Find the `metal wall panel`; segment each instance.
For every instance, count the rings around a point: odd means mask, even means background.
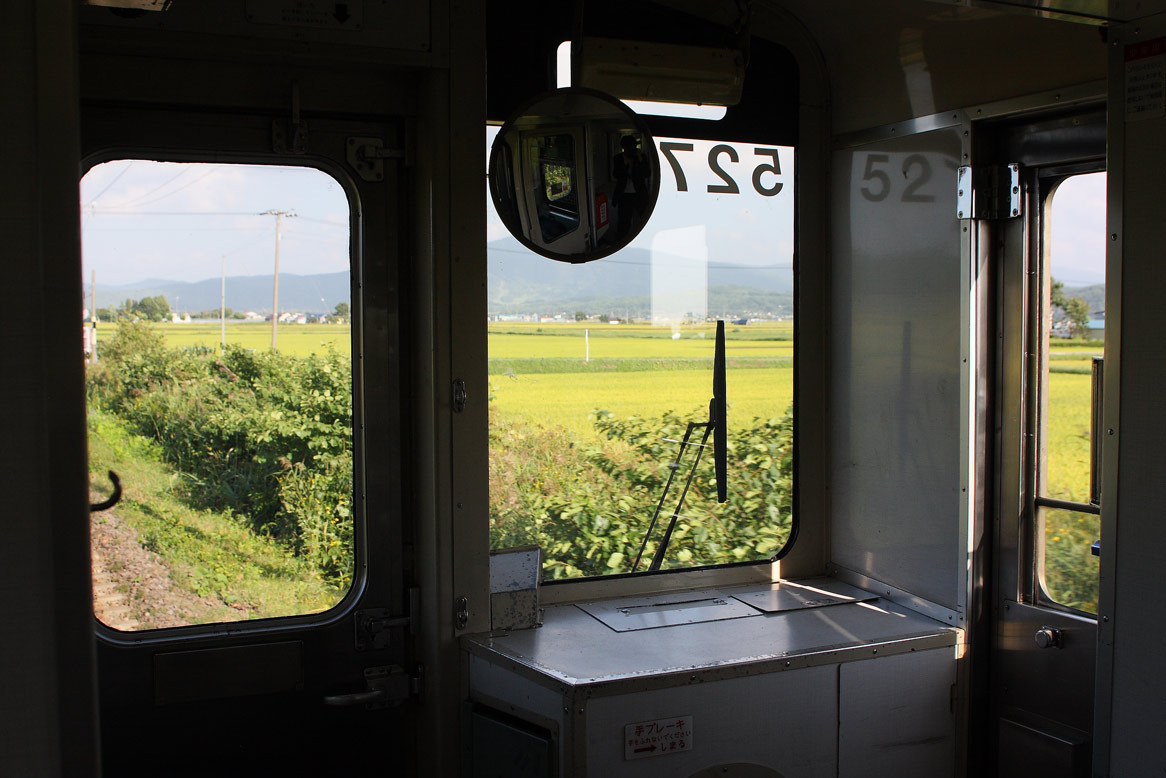
[[[834,665],[779,673],[593,699],[588,702],[586,775],[623,778],[651,776],[688,776],[701,769],[727,763],[755,763],[774,768],[786,778],[817,778],[835,775],[837,669]],[[641,759],[625,760],[624,742],[625,724],[686,716],[692,716],[692,749]]]
[[[954,719],[951,688],[956,679],[955,653],[950,647],[839,665],[839,733],[838,778],[940,778],[955,774]]]
[[[964,128],[948,113],[949,126],[913,134],[910,126],[897,126],[880,138],[834,153],[832,319],[830,420],[831,553],[834,564],[953,610],[960,610],[966,597],[966,467],[967,341],[968,291],[962,277],[963,228],[956,215],[956,169],[962,163]]]
[[[1166,189],[1164,185],[1166,113],[1162,103],[1162,55],[1141,46],[1166,39],[1166,16],[1149,23],[1113,31],[1110,92],[1107,293],[1105,424],[1107,431],[1103,455],[1102,539],[1094,776],[1138,776],[1162,773],[1162,734],[1166,727],[1162,701],[1166,694],[1161,647],[1166,636],[1166,588],[1162,587],[1163,549],[1166,545],[1166,525],[1161,516],[1166,497],[1162,450],[1166,429],[1166,403],[1163,398],[1166,371],[1159,325],[1166,274],[1161,248],[1166,237]],[[1157,87],[1156,98],[1138,101],[1130,89],[1138,80]]]
[[[803,22],[820,46],[830,75],[832,123],[836,135],[916,117],[1103,79],[1106,72],[1106,44],[1093,25],[1017,15],[1002,4],[995,10],[912,0],[890,0],[843,4],[813,0],[780,0],[780,4]],[[754,25],[762,30],[785,23],[759,5]]]

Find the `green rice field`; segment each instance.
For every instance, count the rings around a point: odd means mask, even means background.
[[[631,324],[504,322],[489,325],[489,386],[493,424],[499,428],[515,422],[564,431],[580,442],[596,442],[599,437],[593,425],[594,411],[607,410],[616,416],[658,418],[666,411],[701,416],[710,398],[714,327],[710,323],[673,328]],[[1092,355],[1102,353],[1100,341],[1051,343],[1047,441],[1048,455],[1045,493],[1063,499],[1087,502],[1089,485],[1090,366]],[[764,419],[780,416],[793,400],[792,321],[727,327],[727,375],[730,429],[746,426],[754,417]],[[1095,594],[1095,558],[1086,558],[1089,543],[1098,535],[1096,516],[1049,510],[1046,517],[1046,584],[1054,599],[1091,611]],[[278,330],[279,351],[300,356],[330,348],[345,354],[351,350],[349,327],[331,324],[284,324]],[[218,347],[221,330],[217,322],[156,325],[171,347]],[[270,323],[233,321],[226,325],[226,342],[261,351],[270,347]]]
[[[322,351],[329,347],[340,353],[349,353],[351,348],[350,326],[334,324],[279,324],[277,339],[278,351],[299,356]],[[221,331],[220,322],[198,322],[186,323],[166,323],[151,325],[164,337],[166,345],[173,348],[180,348],[197,346],[215,348],[219,347]],[[271,348],[271,322],[227,321],[226,326],[226,343],[250,349],[265,350]],[[99,354],[101,340],[115,325],[99,325]]]

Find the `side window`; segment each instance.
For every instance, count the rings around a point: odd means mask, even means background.
[[[1100,464],[1098,431],[1094,422],[1100,419],[1100,395],[1100,377],[1104,364],[1105,294],[1105,173],[1072,176],[1056,184],[1045,204],[1046,227],[1038,333],[1040,338],[1040,372],[1036,387],[1037,405],[1036,509],[1038,566],[1045,595],[1055,603],[1090,613],[1097,613],[1098,561],[1094,544],[1100,538],[1098,481]]]
[[[84,299],[83,317],[92,502],[100,502],[111,493],[110,470],[120,479],[121,499],[111,508],[91,513],[95,616],[113,630],[143,630],[316,613],[338,605],[353,584],[355,527],[349,202],[340,182],[314,168],[226,164],[168,163],[126,158],[93,166],[81,181]]]
[[[793,388],[794,384],[793,147],[656,137],[662,177],[659,200],[645,230],[625,248],[601,260],[578,265],[555,262],[528,251],[507,233],[487,194],[488,226],[490,519],[491,547],[541,546],[545,580],[645,572],[657,556],[665,570],[772,559],[785,547],[793,525]],[[711,435],[702,445],[699,424],[709,421],[714,375],[714,343],[718,320],[726,330],[727,502],[718,504],[714,461]],[[592,219],[619,219],[618,203],[598,202]],[[557,206],[556,193],[548,179],[547,204]],[[498,128],[488,127],[487,150]]]

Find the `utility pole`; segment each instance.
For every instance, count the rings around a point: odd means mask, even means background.
[[[296,213],[289,211],[270,210],[259,215],[274,215],[276,219],[276,233],[274,267],[273,298],[272,325],[272,337],[271,346],[272,350],[277,350],[278,300],[279,266],[279,262],[281,227],[281,220],[283,216],[294,217]]]

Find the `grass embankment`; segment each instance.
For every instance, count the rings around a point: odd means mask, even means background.
[[[258,535],[232,513],[190,507],[190,477],[174,471],[163,462],[159,444],[128,431],[126,423],[107,413],[93,408],[89,412],[89,464],[92,483],[100,490],[108,490],[106,470],[118,472],[125,488],[122,500],[112,511],[123,525],[130,527],[143,547],[158,555],[169,572],[169,586],[203,599],[198,613],[186,613],[187,623],[207,623],[282,616],[322,611],[336,604],[345,592],[322,581],[309,563],[292,555],[272,539]],[[154,626],[149,615],[161,605],[148,591],[129,604],[142,628]],[[94,514],[93,522],[104,521],[102,514]],[[106,562],[119,565],[116,558]]]

